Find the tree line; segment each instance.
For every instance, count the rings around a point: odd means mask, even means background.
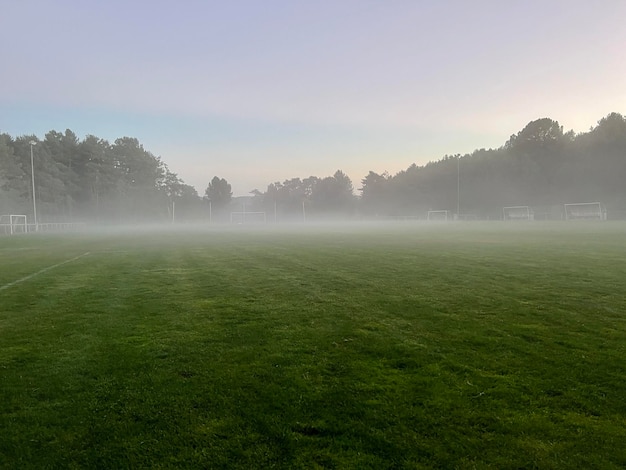
[[[162,160],[143,148],[136,138],[125,137],[117,139],[113,143],[89,134],[81,141],[70,129],[64,133],[49,131],[41,141],[34,135],[21,136],[13,139],[9,134],[0,134],[0,213],[7,213],[33,215],[31,178],[34,170],[37,210],[40,221],[105,221],[109,222],[150,221],[171,218],[172,202],[177,199],[192,204],[197,203],[198,196],[196,190],[182,181]],[[31,162],[31,151],[34,157]]]
[[[327,177],[294,178],[269,184],[265,191],[253,190],[248,198],[233,199],[230,185],[225,178],[213,177],[202,195],[171,171],[163,160],[145,149],[137,139],[129,137],[118,138],[112,143],[90,134],[81,140],[69,129],[64,132],[49,131],[41,141],[34,135],[15,137],[0,133],[0,214],[32,214],[32,181],[31,150],[33,154],[37,208],[40,221],[144,222],[226,220],[229,212],[235,210],[266,212],[269,220],[297,220],[321,218],[347,219],[422,216],[429,210],[447,210],[453,213],[472,214],[478,218],[493,218],[499,215],[504,205],[528,205],[549,211],[551,207],[567,202],[603,202],[611,212],[626,210],[626,120],[621,114],[611,113],[585,133],[565,132],[558,122],[548,118],[533,120],[498,149],[480,149],[464,155],[448,155],[422,166],[413,165],[394,175],[370,171],[362,180],[357,194],[349,177],[340,170]]]
[[[363,216],[381,215],[386,216],[420,215],[429,210],[443,210],[483,218],[496,218],[501,215],[503,206],[529,206],[549,217],[565,203],[602,202],[612,216],[626,218],[626,120],[620,113],[610,113],[587,132],[576,134],[572,131],[564,132],[559,122],[546,118],[533,120],[498,149],[480,149],[464,155],[448,155],[439,161],[420,166],[414,165],[392,176],[371,172],[363,179],[359,206]]]

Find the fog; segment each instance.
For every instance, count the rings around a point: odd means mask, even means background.
[[[545,117],[531,122],[497,149],[480,149],[464,155],[451,155],[423,166],[413,165],[394,175],[370,172],[357,184],[339,169],[329,176],[294,177],[284,181],[269,183],[264,190],[255,189],[246,197],[233,197],[230,182],[218,175],[208,180],[204,193],[200,194],[168,169],[167,164],[144,149],[138,139],[122,138],[111,145],[92,136],[81,141],[69,130],[63,134],[50,131],[42,142],[31,136],[14,137],[0,134],[0,222],[5,228],[11,214],[26,216],[29,225],[52,230],[56,224],[86,224],[100,227],[138,225],[165,227],[169,225],[258,225],[371,221],[466,221],[515,219],[558,220],[581,218],[626,219],[626,120],[621,114],[613,113],[599,121],[597,126],[586,133],[566,132],[558,122]],[[39,160],[34,174],[31,167],[31,155]],[[571,204],[587,203],[576,208]],[[515,212],[510,207],[524,208]]]

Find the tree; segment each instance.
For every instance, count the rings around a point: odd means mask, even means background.
[[[14,141],[14,151],[23,170],[30,178],[32,174],[32,166],[34,166],[34,173],[38,220],[41,221],[62,219],[67,213],[67,193],[60,167],[53,158],[44,142],[39,141],[35,135],[17,137]],[[28,199],[32,200],[31,185],[26,183]],[[33,141],[37,143],[33,147],[33,164],[31,167],[31,145]]]
[[[232,193],[231,186],[225,179],[215,176],[208,185],[205,191],[205,199],[211,202],[213,208],[222,208],[229,204],[232,198]]]
[[[159,183],[164,176],[164,168],[161,159],[146,151],[136,138],[124,137],[116,140],[111,150],[114,159],[113,163],[117,176],[117,191],[119,195],[120,212],[131,218],[133,221],[167,217],[167,207],[159,201]]]
[[[0,213],[2,214],[14,212],[25,213],[29,199],[28,185],[26,184],[28,176],[19,163],[13,149],[13,139],[7,134],[0,134]]]
[[[580,200],[599,199],[607,202],[614,201],[618,207],[626,207],[626,147],[626,120],[620,113],[612,113],[598,121],[598,125],[590,130],[590,132],[576,137],[574,146],[576,162],[569,170],[578,173],[571,176],[570,182],[571,192],[577,191],[576,197]],[[572,181],[581,181],[573,186]]]
[[[46,134],[42,144],[50,158],[49,164],[49,170],[54,169],[55,176],[59,184],[62,188],[59,192],[60,196],[56,210],[50,209],[57,213],[61,212],[65,213],[70,220],[73,218],[75,199],[79,191],[79,186],[78,177],[73,167],[73,165],[77,158],[79,141],[76,135],[70,130],[66,129],[65,134],[55,131],[51,131]]]
[[[538,146],[545,146],[557,143],[563,138],[563,128],[558,122],[548,118],[541,118],[529,123],[517,134],[511,136],[505,147],[516,150],[525,149],[532,149]]]
[[[518,176],[517,181],[518,191],[527,193],[527,201],[532,202],[545,201],[556,202],[559,196],[554,192],[558,169],[563,166],[566,156],[564,148],[570,137],[563,133],[563,128],[558,122],[548,118],[542,118],[529,123],[516,135],[511,137],[505,145],[505,150],[510,153],[517,165],[516,172]]]
[[[392,183],[391,178],[387,172],[380,174],[370,171],[366,177],[361,181],[362,185],[360,189],[361,193],[361,208],[366,213],[380,215],[386,212],[390,202],[389,196]]]
[[[84,217],[99,219],[109,213],[110,218],[119,214],[118,171],[116,167],[111,145],[107,140],[101,139],[93,135],[88,135],[79,143],[76,161],[72,164],[78,177],[78,192],[76,200]]]
[[[317,180],[310,197],[312,203],[315,210],[319,213],[348,215],[353,210],[354,204],[353,186],[349,177],[338,169],[333,176]]]

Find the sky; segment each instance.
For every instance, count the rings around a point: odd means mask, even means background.
[[[0,0],[2,11],[0,18],[0,132],[16,136],[34,134],[43,139],[47,131],[72,129],[81,139],[90,134],[112,141],[122,136],[134,137],[202,195],[213,176],[227,179],[236,197],[257,189],[265,192],[269,183],[311,176],[328,177],[340,169],[350,177],[356,190],[369,171],[394,174],[414,164],[421,165],[447,155],[471,153],[474,149],[499,147],[531,121],[545,117],[559,121],[565,131],[586,132],[610,112],[626,113],[626,62],[623,48],[626,43],[626,0],[439,1],[435,0],[170,0]]]

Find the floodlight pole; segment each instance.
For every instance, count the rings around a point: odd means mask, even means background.
[[[457,218],[460,218],[460,155],[457,155]]]
[[[34,218],[35,230],[37,233],[38,229],[37,213],[36,206],[35,182],[34,175],[34,165],[33,150],[33,146],[36,145],[36,142],[31,140],[29,143],[30,145],[31,170],[32,191],[33,199],[33,206]]]

